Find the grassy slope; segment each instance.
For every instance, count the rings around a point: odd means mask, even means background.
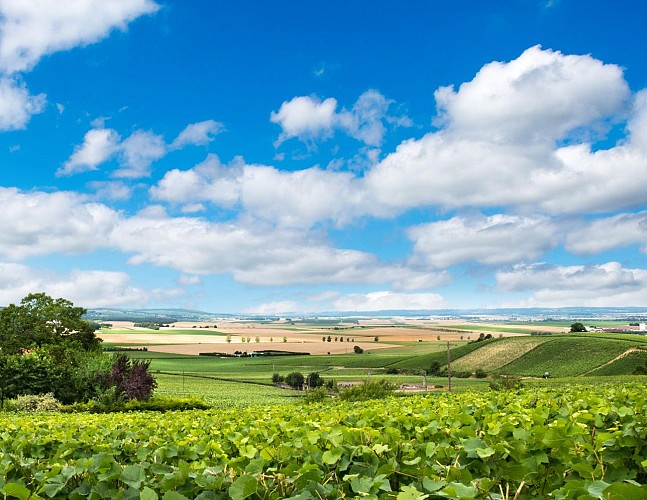
[[[540,376],[545,372],[549,372],[551,376],[562,377],[582,375],[608,362],[636,345],[635,342],[622,339],[602,338],[579,336],[566,336],[564,337],[552,338],[498,369],[497,372],[527,376]]]

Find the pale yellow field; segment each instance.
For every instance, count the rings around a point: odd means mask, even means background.
[[[351,352],[356,344],[366,350],[396,348],[395,342],[444,342],[465,339],[470,335],[473,340],[480,332],[477,324],[469,323],[474,331],[442,331],[466,323],[454,321],[430,321],[410,319],[403,320],[367,319],[356,323],[341,324],[335,329],[329,325],[292,325],[283,321],[266,324],[226,320],[206,322],[178,322],[169,327],[163,327],[158,331],[135,327],[132,322],[112,321],[112,330],[102,330],[97,335],[106,342],[122,345],[135,344],[141,346],[145,345],[151,351],[196,355],[202,352],[212,352],[233,353],[237,351],[249,352],[269,349],[318,354],[337,354]],[[195,333],[174,333],[174,331],[194,329]],[[332,342],[323,342],[321,338],[332,336]],[[344,342],[334,341],[335,337],[344,337]],[[518,335],[514,333],[503,333],[504,337]],[[229,335],[232,342],[226,342]],[[379,342],[373,341],[377,335]],[[530,332],[534,327],[528,326]],[[218,329],[212,328],[215,323]]]

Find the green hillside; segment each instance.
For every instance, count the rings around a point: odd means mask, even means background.
[[[477,344],[477,348],[458,357],[452,362],[452,369],[458,371],[474,371],[480,368],[489,373],[525,376],[541,376],[545,371],[556,377],[563,377],[589,375],[615,375],[630,374],[639,364],[644,364],[647,354],[647,338],[640,336],[614,336],[607,334],[587,334],[583,335],[538,336],[497,339],[482,345]]]

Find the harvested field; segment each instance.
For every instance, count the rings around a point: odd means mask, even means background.
[[[205,322],[178,322],[158,330],[136,327],[132,322],[118,321],[111,322],[113,328],[100,330],[97,335],[107,343],[126,346],[130,345],[145,346],[151,351],[185,354],[198,354],[202,352],[212,352],[233,353],[237,351],[248,352],[270,349],[317,354],[340,354],[353,352],[353,346],[358,345],[365,350],[372,350],[398,347],[397,342],[444,342],[465,339],[471,335],[474,339],[477,334],[459,330],[451,331],[451,327],[461,322],[433,322],[418,320],[401,321],[369,319],[354,323],[334,323],[325,325],[279,321],[270,323],[224,320]],[[519,333],[503,333],[504,336],[513,336]],[[323,342],[330,335],[332,342]],[[335,338],[344,338],[343,342],[335,341]],[[374,341],[375,337],[379,337],[379,342]],[[228,336],[232,342],[227,342]]]
[[[480,368],[489,373],[502,367],[528,352],[549,339],[549,337],[526,337],[519,339],[511,339],[504,341],[498,341],[483,347],[460,358],[452,363],[452,369],[458,371],[473,371]]]

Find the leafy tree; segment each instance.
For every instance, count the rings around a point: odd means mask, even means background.
[[[431,376],[440,376],[441,372],[441,364],[438,360],[433,360],[432,362],[431,360],[429,367],[427,371],[427,374]]]
[[[285,377],[285,382],[291,387],[295,389],[301,389],[305,381],[303,374],[299,372],[292,372]]]
[[[360,346],[356,345],[354,347],[354,353],[357,354],[362,354],[364,352],[362,348]]]
[[[0,310],[0,346],[3,354],[17,354],[23,349],[48,345],[70,344],[74,343],[84,350],[95,350],[99,348],[101,340],[96,337],[93,326],[82,317],[87,311],[83,308],[74,306],[72,302],[62,298],[55,299],[43,293],[28,294],[19,305],[12,304]]]
[[[576,322],[572,324],[570,328],[570,332],[585,332],[587,331],[585,327],[582,323],[578,322]]]
[[[316,372],[315,372],[308,374],[308,375],[306,379],[308,387],[313,388],[315,388],[320,387],[324,385],[324,379]]]

